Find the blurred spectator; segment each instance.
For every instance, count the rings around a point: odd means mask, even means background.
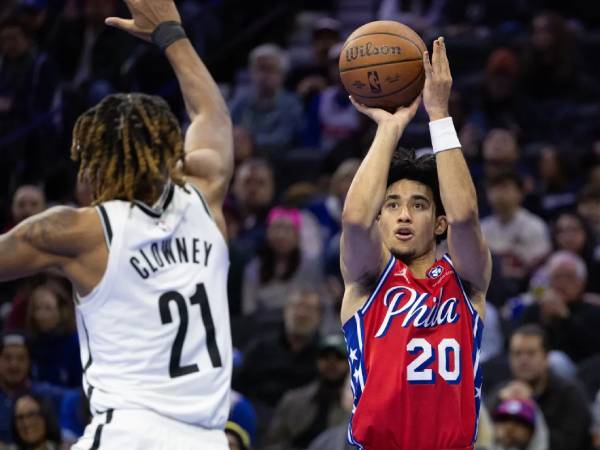
[[[319,375],[318,379],[308,385],[288,392],[279,402],[271,422],[266,442],[275,445],[269,446],[269,450],[282,450],[305,449],[313,439],[327,428],[347,423],[348,414],[342,404],[343,391],[347,389],[348,365],[346,355],[346,348],[344,338],[338,334],[323,337],[319,343],[317,359],[317,364]]]
[[[29,336],[32,361],[32,378],[38,381],[43,381],[66,387],[78,387],[81,383],[81,366],[79,352],[78,338],[75,328],[75,322],[72,301],[68,291],[64,287],[54,280],[49,280],[44,284],[34,289],[29,298],[26,322],[26,329]]]
[[[343,423],[343,424],[331,427],[325,430],[315,438],[308,448],[308,450],[354,450],[356,447],[348,443],[347,434],[348,436],[348,423]],[[353,407],[353,394],[351,388],[351,384],[348,378],[347,378],[344,385],[344,389],[342,390],[341,405],[344,409],[348,418],[350,417]]]
[[[28,351],[25,345],[25,337],[16,335],[4,335],[0,344],[0,410],[0,442],[8,443],[12,442],[11,429],[12,419],[11,419],[13,403],[16,397],[26,389],[28,373],[30,364]]]
[[[341,213],[346,196],[352,181],[361,161],[358,159],[350,158],[341,163],[332,176],[329,182],[329,192],[326,196],[313,202],[309,205],[309,209],[315,216],[321,225],[323,238],[326,244],[341,231]]]
[[[17,8],[17,12],[28,28],[34,35],[36,41],[43,46],[47,41],[48,36],[54,24],[55,15],[53,11],[50,10],[48,0],[20,0]]]
[[[26,126],[32,119],[47,113],[52,109],[59,96],[59,76],[53,60],[46,54],[37,50],[32,37],[25,24],[19,18],[13,17],[0,23],[0,136],[4,137],[21,127]],[[47,120],[33,132],[10,142],[0,153],[0,177],[2,181],[1,190],[5,193],[10,179],[29,181],[41,178],[45,169],[46,156],[53,153],[54,140],[56,136],[53,121]]]
[[[353,136],[358,130],[361,124],[361,117],[349,100],[348,94],[341,83],[339,72],[338,61],[343,43],[338,43],[329,49],[329,56],[327,60],[327,81],[321,89],[314,91],[312,96],[308,96],[308,92],[298,92],[305,100],[306,129],[305,144],[309,147],[317,147],[328,152],[343,140]],[[300,84],[299,89],[304,87]]]
[[[486,312],[484,320],[484,327],[482,343],[481,347],[480,360],[482,364],[496,357],[504,352],[504,345],[505,339],[502,330],[502,324],[497,310],[494,304],[488,302],[486,305]]]
[[[487,132],[491,129],[507,129],[520,134],[532,132],[535,125],[535,115],[532,107],[526,96],[521,91],[519,84],[521,69],[518,58],[512,50],[505,48],[497,48],[489,56],[486,63],[481,89],[469,96],[473,110],[469,120],[476,125],[481,132]]]
[[[548,450],[548,437],[546,428],[542,429],[536,406],[533,401],[525,399],[510,399],[503,401],[498,405],[493,413],[495,441],[497,445],[494,445],[493,450],[510,450],[514,449],[527,450]]]
[[[268,155],[276,155],[291,148],[298,140],[302,125],[302,107],[295,95],[284,90],[283,83],[287,69],[287,56],[281,48],[273,44],[264,44],[251,51],[249,59],[249,67],[251,82],[251,88],[246,92],[242,92],[231,102],[231,114],[234,125],[240,125],[249,130],[253,137],[257,150]]]
[[[479,411],[479,420],[477,428],[477,436],[474,445],[474,450],[491,450],[493,445],[494,435],[493,423],[485,404],[481,403]]]
[[[229,447],[229,450],[248,450],[252,449],[248,432],[242,427],[234,421],[228,420],[225,426],[225,435],[226,435]]]
[[[540,99],[563,98],[571,98],[575,95],[584,93],[584,86],[582,76],[585,72],[581,70],[572,33],[566,21],[557,12],[542,12],[534,17],[531,24],[531,30],[528,45],[524,57],[525,74],[524,79],[527,94]]]
[[[586,154],[583,159],[582,163],[582,167],[587,173],[586,179],[588,184],[593,186],[600,187],[600,139],[596,139],[592,146],[592,151]]]
[[[592,445],[594,450],[600,449],[600,390],[596,396],[593,405],[593,417],[592,438]]]
[[[251,158],[237,168],[232,190],[234,195],[235,209],[240,216],[240,226],[236,233],[229,234],[234,244],[249,253],[255,252],[258,245],[264,240],[266,231],[266,219],[274,198],[274,184],[273,169],[265,159]]]
[[[225,427],[225,432],[229,445],[229,450],[251,450],[256,437],[257,420],[254,408],[249,400],[236,391],[232,391],[230,415]]]
[[[488,199],[493,211],[492,215],[483,219],[481,223],[481,228],[493,254],[501,258],[503,276],[524,282],[531,271],[551,251],[551,246],[547,227],[543,220],[521,207],[523,200],[523,186],[521,178],[515,172],[506,172],[489,179],[486,190]]]
[[[236,167],[237,167],[252,157],[255,153],[253,137],[249,130],[241,126],[235,126],[233,130],[234,156],[234,162]]]
[[[72,389],[65,391],[59,415],[61,433],[65,444],[71,444],[77,441],[83,434],[85,428],[91,420],[91,414],[88,400],[81,388],[77,389]]]
[[[577,201],[577,211],[586,221],[593,231],[595,240],[600,242],[600,186],[586,185],[580,192]]]
[[[14,407],[14,411],[12,419],[13,425],[13,439],[16,445],[15,450],[58,450],[61,443],[61,434],[53,411],[46,405],[42,398],[36,395],[29,394],[25,394],[16,399]]]
[[[537,188],[535,194],[539,202],[539,211],[542,216],[546,218],[551,218],[559,212],[575,205],[577,188],[576,184],[572,181],[569,155],[566,151],[561,152],[554,146],[549,145],[542,148],[539,155],[538,164],[538,173],[539,175]]]
[[[116,15],[116,0],[66,0],[63,12],[49,39],[48,47],[60,65],[61,76],[67,87],[67,124],[71,122],[81,111],[98,102],[104,97],[119,88],[123,64],[131,54],[134,47],[132,38],[118,30],[105,26],[104,21],[107,17]]]
[[[537,323],[542,325],[549,337],[549,348],[553,350],[559,350],[565,353],[576,363],[594,355],[600,348],[600,306],[585,302],[582,298],[586,284],[587,270],[582,259],[573,253],[566,251],[557,251],[550,256],[545,266],[545,271],[549,281],[549,286],[541,295],[539,300],[525,311],[521,320],[525,323]]]
[[[232,390],[231,395],[231,407],[228,421],[240,427],[243,432],[247,434],[250,446],[256,441],[257,421],[256,412],[251,402],[245,397],[239,393]]]
[[[318,288],[321,280],[321,269],[318,259],[311,258],[303,252],[300,243],[300,234],[302,225],[300,210],[277,207],[271,210],[268,216],[266,239],[262,247],[258,250],[258,254],[246,267],[243,284],[242,313],[248,315],[256,312],[273,311],[281,311],[287,299],[287,294],[296,285],[309,285]]]
[[[516,172],[522,177],[524,186],[525,193],[529,193],[533,188],[533,181],[527,168],[522,164],[519,144],[515,131],[504,128],[492,128],[485,136],[482,146],[483,169],[484,175],[488,180],[507,172]]]
[[[323,89],[328,83],[328,72],[330,49],[341,40],[341,28],[342,24],[337,20],[329,17],[320,17],[315,20],[312,26],[310,48],[305,54],[292,60],[292,67],[288,77],[287,84],[291,89],[296,91],[300,97],[304,98]]]
[[[13,226],[17,224],[29,217],[42,212],[46,207],[46,201],[44,192],[41,187],[34,185],[22,185],[14,192],[11,209]]]
[[[30,355],[23,335],[14,333],[4,335],[0,344],[0,442],[11,443],[12,411],[15,400],[21,395],[28,393],[36,393],[51,402],[55,412],[58,411],[64,390],[45,384],[32,382],[29,377],[30,365]]]
[[[589,437],[590,415],[588,405],[577,386],[566,380],[559,378],[549,370],[547,337],[543,329],[536,325],[525,325],[514,332],[509,343],[509,354],[510,366],[513,378],[526,384],[531,391],[532,396],[540,407],[550,431],[550,443],[549,450],[587,450],[589,443]]]
[[[415,1],[405,0],[381,0],[376,18],[380,20],[392,20],[400,22],[412,28],[418,33],[422,35],[426,33],[429,36],[436,35],[436,27],[440,24],[446,0]]]
[[[586,292],[593,292],[600,293],[600,279],[593,275],[600,273],[600,253],[599,248],[594,239],[593,234],[585,221],[580,215],[575,212],[562,212],[552,224],[552,237],[555,250],[562,250],[569,251],[581,257],[584,261],[587,267],[588,279],[586,288]]]
[[[259,336],[249,344],[240,371],[234,379],[234,387],[252,400],[257,408],[265,405],[269,408],[273,408],[287,391],[311,382],[317,377],[316,357],[318,350],[318,333],[322,309],[319,297],[313,290],[297,289],[289,294],[289,299],[285,306],[283,317],[285,322],[278,332]]]

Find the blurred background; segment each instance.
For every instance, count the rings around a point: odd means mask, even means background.
[[[377,19],[398,20],[414,28],[429,46],[436,36],[445,36],[454,81],[450,109],[478,191],[483,230],[495,260],[483,341],[484,395],[478,450],[600,450],[600,56],[600,6],[590,0],[334,0],[304,1],[178,0],[188,36],[218,82],[229,105],[234,124],[236,171],[225,208],[230,248],[229,299],[235,352],[232,409],[227,431],[231,449],[338,450],[349,448],[344,439],[351,405],[345,347],[338,314],[343,289],[339,271],[340,213],[350,182],[373,137],[374,125],[353,109],[338,79],[337,60],[343,40],[359,25]],[[56,204],[90,205],[90,191],[76,181],[76,170],[69,157],[72,126],[77,116],[109,93],[136,90],[165,97],[185,128],[186,119],[178,86],[166,59],[155,49],[103,24],[104,17],[125,13],[123,4],[114,0],[3,0],[0,6],[0,228],[5,232],[26,218]],[[0,285],[0,449],[67,449],[81,434],[91,415],[80,387],[82,372],[69,283],[60,278],[42,276]],[[427,116],[422,109],[403,135],[401,145],[425,152],[430,146]]]

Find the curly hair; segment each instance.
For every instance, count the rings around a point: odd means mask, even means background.
[[[184,180],[173,172],[178,161],[184,161],[184,149],[180,126],[165,100],[157,96],[136,93],[134,94],[115,94],[107,96],[99,104],[83,113],[78,119],[74,127],[71,151],[71,158],[79,163],[79,177],[89,183],[94,196],[94,204],[115,199],[131,201],[136,200],[155,200],[160,194],[163,185],[169,178],[182,187]]]
[[[425,155],[418,158],[412,149],[400,148],[394,153],[389,171],[387,183],[387,187],[402,179],[406,179],[419,182],[429,187],[432,191],[437,216],[446,214],[442,203],[437,172],[436,160],[434,155]]]

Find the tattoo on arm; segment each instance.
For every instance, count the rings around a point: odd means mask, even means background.
[[[0,238],[0,255],[9,255],[14,253],[17,249],[17,240],[14,234],[6,234]]]
[[[77,218],[77,214],[75,209],[67,207],[59,207],[50,210],[46,213],[31,218],[24,232],[24,240],[37,249],[51,253],[60,254],[64,253],[67,242],[65,242],[66,234],[75,222]]]

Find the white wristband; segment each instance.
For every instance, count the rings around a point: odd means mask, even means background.
[[[434,154],[444,151],[462,147],[459,140],[451,117],[446,117],[444,118],[429,122],[429,126],[431,138],[432,146]]]

